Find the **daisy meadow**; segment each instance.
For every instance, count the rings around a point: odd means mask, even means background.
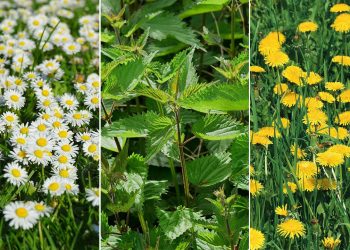
[[[95,226],[99,224],[98,210],[99,198],[94,190],[99,187],[99,171],[98,167],[99,155],[98,123],[99,113],[99,41],[98,37],[99,17],[99,4],[97,0],[42,0],[38,1],[16,0],[0,2],[1,9],[0,18],[0,134],[1,156],[0,184],[2,188],[0,195],[0,232],[0,249],[27,249],[28,245],[32,249],[98,249],[98,231]]]

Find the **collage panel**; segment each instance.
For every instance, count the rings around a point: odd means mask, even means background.
[[[101,135],[102,152],[101,157],[102,170],[101,193],[101,225],[102,249],[157,249],[161,250],[182,249],[248,249],[249,183],[248,170],[249,142],[248,127],[249,123],[248,56],[248,24],[249,6],[248,1],[212,0],[197,1],[177,0],[139,1],[102,0],[101,39],[102,124]]]
[[[349,249],[349,179],[349,116],[349,67],[350,63],[348,33],[350,29],[350,5],[336,1],[313,1],[299,0],[265,1],[255,0],[251,2],[250,71],[251,128],[250,215],[250,249]]]
[[[99,92],[100,88],[99,67],[99,0],[71,0],[67,1],[55,0],[16,0],[14,1],[0,1],[0,188],[0,249],[99,249],[99,243],[99,129]]]

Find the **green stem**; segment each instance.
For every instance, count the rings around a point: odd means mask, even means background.
[[[232,0],[231,7],[231,41],[230,48],[232,57],[236,56],[235,55],[235,41],[234,37],[235,29],[235,14],[236,10],[234,0]]]
[[[180,201],[180,195],[179,186],[177,178],[177,175],[175,169],[174,162],[170,157],[169,159],[169,164],[171,172],[172,178],[173,178],[173,182],[175,189],[177,200]]]
[[[112,122],[104,104],[102,100],[101,101],[101,105],[105,114],[106,118],[106,120],[110,125]],[[118,138],[114,137],[114,140],[116,144],[118,151],[119,152],[121,152],[122,148],[119,142]]]

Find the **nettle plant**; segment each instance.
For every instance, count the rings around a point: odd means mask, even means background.
[[[248,249],[248,95],[248,52],[243,52],[230,60],[228,56],[215,58],[215,67],[209,67],[212,71],[209,83],[201,74],[203,69],[197,54],[205,54],[204,48],[194,45],[173,55],[164,55],[159,50],[149,49],[154,40],[154,32],[152,28],[146,28],[135,40],[131,39],[127,45],[116,44],[110,41],[109,34],[102,33],[102,40],[111,45],[102,49],[102,105],[103,111],[102,148],[102,233],[103,249]],[[106,16],[114,26],[122,25],[121,18],[117,16]],[[116,28],[116,40],[120,39]]]

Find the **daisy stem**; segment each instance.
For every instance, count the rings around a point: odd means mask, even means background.
[[[42,226],[41,221],[39,221],[38,224],[39,233],[40,245],[41,249],[44,249],[44,243],[43,239]]]

